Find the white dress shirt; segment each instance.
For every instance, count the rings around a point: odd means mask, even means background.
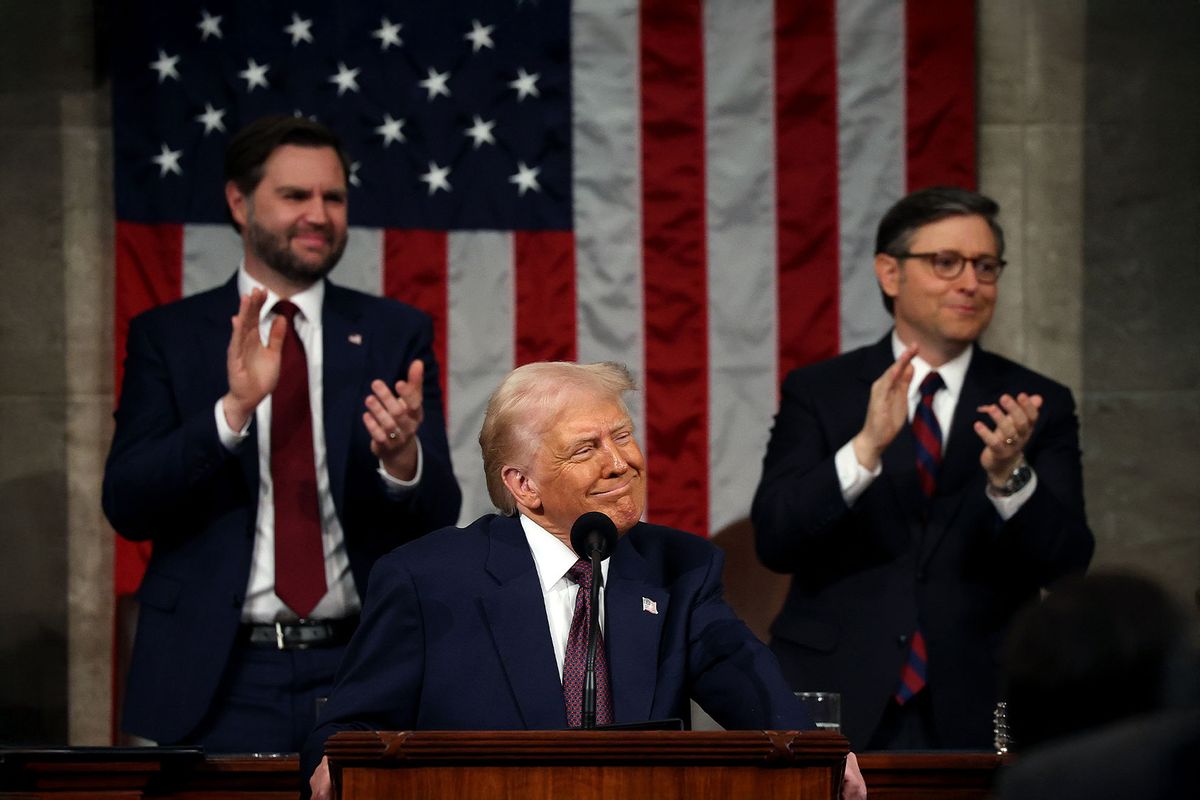
[[[941,429],[943,454],[949,442],[953,417],[975,347],[971,345],[962,353],[936,369],[946,386],[933,396],[933,411]],[[878,464],[874,470],[869,470],[857,460],[851,440],[842,446],[835,455],[835,465],[843,497],[847,505],[851,507],[882,472],[882,464]],[[1009,497],[1001,497],[985,491],[1002,519],[1009,520],[1032,495],[1038,483],[1035,473],[1027,485]],[[920,399],[920,384],[934,368],[918,355],[911,361],[915,372],[908,388],[908,419],[910,424]],[[898,360],[906,348],[893,329],[891,340],[894,358]],[[981,452],[984,444],[979,440]]]
[[[520,521],[533,557],[543,595],[550,632],[558,669],[560,681],[562,677],[565,652],[579,586],[566,575],[580,557],[558,538],[526,516],[520,515]],[[605,589],[601,584],[599,610],[601,631],[605,621],[604,605]],[[606,584],[610,561],[607,557],[601,563],[602,580]]]
[[[293,323],[304,349],[307,363],[318,501],[321,524],[327,591],[310,615],[310,619],[340,619],[357,614],[361,606],[345,546],[344,535],[331,495],[323,421],[323,363],[322,308],[325,290],[325,281],[319,281],[288,299],[300,309]],[[296,620],[296,615],[275,594],[273,483],[270,462],[270,443],[272,398],[269,394],[255,409],[258,451],[259,490],[251,566],[242,613],[242,621],[261,623]],[[255,288],[266,289],[268,296],[260,315],[259,330],[264,345],[268,340],[270,328],[277,315],[273,309],[279,297],[250,276],[242,264],[238,271],[238,292],[246,296]],[[232,452],[239,448],[248,436],[249,421],[241,431],[233,431],[226,419],[219,399],[215,408],[218,432],[223,445]],[[404,492],[419,482],[422,464],[419,446],[417,472],[412,481],[399,481],[379,468],[389,492]]]

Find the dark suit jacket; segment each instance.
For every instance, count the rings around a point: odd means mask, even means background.
[[[907,425],[884,453],[881,474],[849,509],[842,498],[834,464],[834,453],[862,428],[871,385],[893,362],[890,334],[878,343],[791,373],[786,379],[752,512],[759,558],[772,570],[794,574],[788,597],[772,628],[772,645],[794,689],[841,691],[843,728],[854,749],[866,748],[897,685],[910,634],[920,625],[928,645],[928,686],[941,745],[950,748],[990,748],[993,705],[997,697],[999,648],[1013,613],[1055,578],[1087,568],[1094,542],[1085,520],[1077,423],[1070,390],[1013,362],[976,348],[957,404],[933,502],[926,501],[918,486],[913,435]],[[1041,394],[1045,400],[1026,456],[1037,474],[1038,488],[1016,515],[1004,523],[985,494],[986,477],[978,461],[983,445],[972,429],[978,406],[1021,391]]]
[[[344,658],[334,690],[305,749],[302,774],[307,777],[320,760],[325,738],[342,729],[465,729],[486,730],[567,728],[564,700],[534,561],[518,518],[487,515],[463,529],[446,529],[400,548],[377,562],[360,626]],[[615,723],[677,717],[687,721],[691,697],[727,728],[795,729],[812,727],[784,680],[774,657],[735,615],[721,597],[722,552],[703,539],[676,530],[640,523],[620,539],[611,560],[605,597],[605,632]],[[643,610],[643,597],[657,603],[657,614]]]
[[[238,299],[236,277],[223,286],[143,313],[131,322],[115,434],[104,477],[103,508],[117,532],[131,540],[153,540],[153,554],[138,593],[140,605],[137,634],[127,684],[122,726],[125,730],[164,743],[177,742],[195,728],[210,705],[234,642],[250,568],[259,485],[257,440],[254,430],[237,453],[229,453],[219,441],[213,406],[227,390],[226,351]],[[347,552],[360,596],[364,596],[370,569],[377,558],[403,542],[456,520],[462,498],[450,466],[437,367],[431,349],[432,327],[427,315],[395,301],[366,295],[327,283],[322,313],[324,422],[331,492],[345,536]],[[424,421],[419,431],[424,460],[421,484],[397,500],[386,493],[360,417],[371,379],[381,378],[390,384],[406,376],[409,364],[418,357],[425,362]]]

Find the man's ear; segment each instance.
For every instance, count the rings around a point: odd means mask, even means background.
[[[505,465],[501,471],[502,480],[519,506],[535,511],[541,508],[540,494],[535,483],[521,468],[511,465]]]
[[[875,256],[874,267],[878,282],[882,292],[887,296],[894,299],[898,296],[901,279],[899,260],[889,254],[880,253]]]
[[[240,228],[244,229],[247,225],[250,199],[243,194],[234,181],[230,179],[225,186],[225,195],[231,215]]]

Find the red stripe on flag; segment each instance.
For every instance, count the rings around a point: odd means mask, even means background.
[[[179,299],[182,293],[183,226],[175,224],[154,225],[117,221],[115,236],[116,261],[115,268],[114,326],[115,386],[119,397],[129,324],[134,316],[157,305]],[[118,537],[115,542],[114,559],[114,592],[118,597],[134,594],[139,586],[151,553],[151,542],[134,542]]]
[[[576,317],[575,246],[573,233],[558,231],[530,232],[516,231],[514,236],[515,286],[515,366],[537,361],[550,360],[574,361],[576,357]]]
[[[906,134],[907,182],[909,191],[929,186],[949,184],[974,189],[976,184],[975,39],[975,4],[958,0],[910,0],[906,4]]]
[[[839,343],[839,260],[837,82],[835,0],[799,3],[777,0],[775,9],[776,161],[779,375],[786,375],[791,369],[836,355]]]
[[[642,3],[640,53],[643,190],[643,277],[644,281],[646,442],[649,473],[650,516],[655,522],[708,535],[708,422],[705,212],[704,66],[702,12],[699,0],[648,0]]]
[[[444,376],[448,363],[448,240],[445,231],[407,230],[386,229],[384,235],[383,272],[383,292],[385,296],[407,303],[432,316],[434,337],[433,350],[442,374],[439,378],[444,406],[443,412],[448,415],[448,386]]]
[[[155,306],[182,298],[183,225],[173,224],[156,225],[117,221],[115,236],[116,261],[115,274],[114,320],[115,385],[119,394],[123,373],[124,356],[129,324],[133,317]]]

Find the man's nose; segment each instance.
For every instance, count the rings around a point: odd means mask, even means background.
[[[616,475],[622,474],[628,469],[628,465],[618,447],[611,443],[604,446],[604,450],[608,458],[606,466],[608,473]]]
[[[305,218],[309,221],[315,224],[323,225],[328,222],[329,216],[326,206],[326,201],[321,196],[315,196],[309,200],[305,207]]]

